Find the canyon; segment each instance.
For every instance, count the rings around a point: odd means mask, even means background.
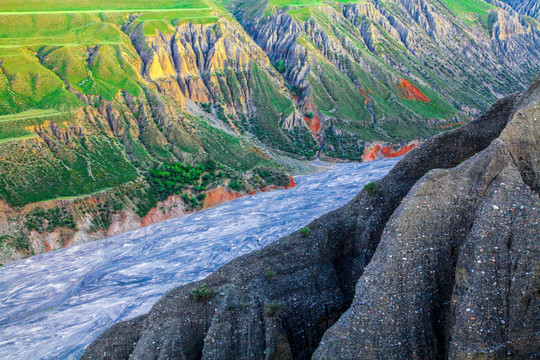
[[[540,36],[538,20],[502,2],[477,0],[464,3],[447,0],[325,1],[291,3],[274,0],[224,1],[219,0],[161,1],[162,8],[153,8],[143,1],[131,10],[116,1],[90,5],[74,0],[67,6],[15,0],[0,5],[0,203],[0,264],[50,250],[101,238],[209,206],[221,190],[220,200],[288,185],[287,176],[314,171],[307,162],[319,158],[330,162],[367,160],[400,155],[429,137],[471,121],[498,98],[524,89],[540,68]],[[219,165],[210,182],[165,194],[150,173],[170,163],[197,166],[211,160]]]
[[[337,164],[324,172],[295,177],[296,186],[288,190],[277,190],[244,197],[200,212],[169,220],[110,238],[76,245],[7,264],[0,269],[0,358],[7,360],[32,359],[75,359],[81,357],[85,348],[108,326],[146,313],[162,295],[174,287],[200,278],[234,258],[258,249],[303,226],[319,216],[345,204],[368,182],[381,178],[397,163],[398,158],[364,163]]]
[[[435,136],[409,152],[384,178],[367,187],[346,205],[315,220],[305,227],[259,250],[232,260],[205,278],[170,290],[145,314],[117,324],[107,330],[86,349],[82,359],[130,358],[135,359],[397,359],[535,359],[540,352],[538,283],[540,218],[540,80],[539,76],[526,92],[501,99],[477,119],[461,127]]]

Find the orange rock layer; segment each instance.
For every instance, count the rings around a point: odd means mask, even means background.
[[[289,179],[290,181],[289,185],[288,185],[283,189],[288,189],[292,188],[296,186],[296,184],[292,176],[289,175]]]
[[[421,143],[417,142],[414,142],[407,145],[396,150],[391,147],[377,144],[372,147],[366,148],[362,156],[362,160],[366,162],[373,161],[378,159],[387,158],[393,158],[405,155],[411,150],[418,146]]]
[[[364,90],[360,89],[359,89],[360,91],[364,96],[366,98],[365,102],[366,106],[370,101],[370,99],[368,95]]]
[[[460,121],[462,122],[451,123],[439,125],[438,128],[441,129],[452,128],[464,125],[468,122],[464,121]]]
[[[400,87],[407,99],[412,100],[420,101],[428,103],[430,103],[430,99],[417,88],[413,85],[407,80],[406,79],[402,79],[400,83]]]
[[[211,191],[207,192],[204,204],[204,208],[207,208],[215,206],[219,204],[227,202],[244,196],[243,194],[225,189],[225,188],[221,187]]]
[[[270,159],[269,156],[268,156],[261,151],[260,149],[255,146],[252,146],[253,150],[261,156],[267,159]]]
[[[318,116],[314,116],[311,120],[308,116],[304,117],[305,121],[309,124],[309,127],[315,137],[317,135],[321,128],[321,124],[320,119]]]

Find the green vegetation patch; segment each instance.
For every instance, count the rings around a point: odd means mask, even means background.
[[[12,249],[22,252],[26,253],[26,255],[32,255],[31,244],[29,238],[21,236],[3,235],[0,238],[0,249],[5,251],[7,249],[8,251]]]
[[[44,45],[61,46],[95,45],[104,44],[116,44],[128,41],[127,36],[114,24],[102,21],[97,14],[60,14],[0,15],[0,48],[40,46]]]
[[[485,29],[489,29],[489,11],[497,8],[497,7],[485,1],[479,0],[469,0],[465,1],[457,0],[440,0],[441,3],[449,9],[452,13],[458,17],[469,26],[473,26],[474,24],[478,24]]]
[[[20,112],[26,110],[38,108],[45,109],[56,108],[61,105],[70,106],[75,106],[81,103],[76,96],[67,90],[62,80],[55,75],[52,71],[42,66],[36,56],[26,49],[0,49],[0,115]]]
[[[11,142],[0,144],[0,152],[4,157],[5,161],[0,162],[0,170],[3,180],[0,186],[0,197],[6,200],[11,206],[20,206],[25,204],[69,196],[76,196],[90,193],[119,185],[134,180],[137,176],[136,170],[125,157],[122,149],[114,138],[88,136],[79,139],[74,135],[69,144],[50,137],[50,143],[53,147],[54,153],[49,149],[47,143],[39,138],[23,141]]]
[[[324,115],[331,117],[370,122],[371,116],[364,105],[365,99],[358,89],[345,74],[340,71],[332,64],[322,59],[315,61],[313,68],[315,75],[311,74],[309,79],[312,86],[313,92],[314,102]]]
[[[51,232],[58,227],[65,227],[71,229],[75,229],[76,225],[72,214],[63,208],[57,208],[45,209],[38,207],[27,214],[25,218],[25,223],[26,227],[29,231],[46,232]]]
[[[198,287],[192,289],[192,299],[195,301],[199,301],[203,302],[208,300],[213,296],[213,292],[209,289],[208,289],[206,284],[202,284]]]
[[[207,6],[202,0],[132,0],[128,1],[122,0],[97,0],[93,1],[81,0],[65,0],[61,1],[55,0],[2,0],[0,7],[0,12],[55,12],[84,11],[124,11],[162,9],[194,9],[207,8]]]
[[[214,11],[211,7],[199,10],[187,10],[167,11],[161,12],[157,11],[149,12],[145,12],[134,20],[131,26],[135,26],[142,23],[144,24],[144,35],[155,35],[157,30],[158,30],[165,34],[171,33],[173,31],[172,27],[191,22],[195,24],[211,24],[218,21],[218,17],[214,15]]]
[[[371,183],[367,183],[364,187],[364,190],[370,195],[374,195],[378,190],[378,188],[377,183],[373,182],[369,182]]]
[[[257,168],[252,171],[263,179],[265,183],[274,185],[280,187],[284,187],[290,184],[290,179],[288,175],[276,169],[268,167],[260,167],[262,168]]]
[[[304,228],[300,229],[300,234],[304,237],[305,237],[309,236],[310,232],[311,232],[309,228],[307,227],[302,227]]]
[[[250,85],[254,90],[254,98],[258,114],[254,118],[250,119],[250,130],[260,139],[265,143],[275,148],[291,153],[297,153],[298,148],[305,149],[301,152],[308,155],[313,152],[309,150],[314,148],[316,144],[301,134],[282,130],[280,120],[294,113],[294,106],[291,100],[283,94],[277,84],[273,83],[267,72],[260,68],[254,61],[252,64],[252,76],[250,79]]]
[[[204,163],[201,163],[196,166],[192,166],[188,164],[177,163],[173,164],[164,164],[158,168],[150,170],[150,182],[159,200],[164,200],[174,194],[180,195],[185,205],[189,208],[201,208],[204,204],[205,195],[203,192],[207,190],[210,185],[215,183],[226,176],[223,171],[215,172],[218,168],[214,160],[209,160]]]

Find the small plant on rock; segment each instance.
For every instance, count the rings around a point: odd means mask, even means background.
[[[376,183],[374,182],[370,182],[364,186],[364,190],[370,195],[374,195],[377,192],[378,188]]]
[[[264,313],[265,316],[272,317],[279,316],[281,312],[285,309],[285,303],[281,301],[271,301],[265,306]]]
[[[272,281],[276,279],[277,275],[276,271],[275,271],[271,269],[266,272],[266,278],[270,281]]]
[[[310,229],[306,227],[303,227],[300,231],[300,233],[302,236],[307,237],[310,233]]]
[[[205,301],[209,299],[212,295],[212,291],[207,288],[206,284],[201,284],[198,288],[194,288],[192,291],[192,297],[194,301]]]

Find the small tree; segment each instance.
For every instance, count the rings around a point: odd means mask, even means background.
[[[377,184],[374,182],[370,182],[364,186],[364,190],[370,195],[374,195],[378,190]]]
[[[283,73],[287,71],[285,70],[287,70],[285,65],[284,64],[283,60],[279,60],[279,61],[276,68],[279,71],[277,72]]]
[[[300,230],[300,234],[304,237],[307,237],[310,233],[310,229],[306,227],[304,227]]]

